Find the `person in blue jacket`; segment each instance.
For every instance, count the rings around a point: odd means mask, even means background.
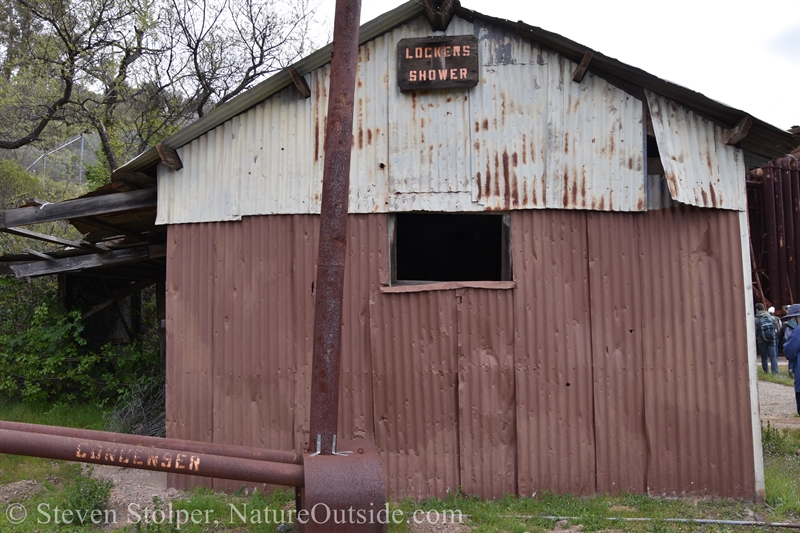
[[[800,416],[800,374],[798,366],[798,357],[800,354],[800,329],[796,333],[794,328],[789,329],[783,333],[788,336],[784,340],[784,354],[794,375],[794,388],[796,400],[798,416]],[[787,309],[787,313],[783,320],[791,322],[796,326],[800,316],[800,304],[792,304]]]

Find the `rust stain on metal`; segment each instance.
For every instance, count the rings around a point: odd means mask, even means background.
[[[303,485],[303,467],[299,465],[261,461],[237,457],[229,457],[207,454],[194,454],[177,449],[168,449],[161,447],[143,447],[89,439],[2,429],[0,433],[0,452],[13,454],[108,465],[193,475],[213,476],[223,478],[262,483],[268,483],[299,487]],[[170,440],[164,439],[164,445],[170,446]]]
[[[347,231],[351,150],[348,146],[352,138],[355,81],[358,62],[358,43],[360,8],[360,0],[337,0],[335,14],[328,117],[328,129],[326,133],[322,199],[315,306],[310,427],[312,443],[319,435],[322,455],[332,454],[338,422],[341,356],[342,303],[347,245]]]
[[[504,205],[506,209],[510,208],[510,195],[511,191],[510,174],[509,156],[507,152],[504,152],[502,158],[503,175],[504,183],[504,189],[503,193],[504,199]]]

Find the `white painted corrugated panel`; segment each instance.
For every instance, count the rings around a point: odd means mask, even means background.
[[[406,25],[393,30],[386,42],[390,50],[387,59],[390,83],[388,89],[389,115],[389,181],[391,194],[418,193],[448,193],[469,191],[470,159],[466,156],[470,150],[469,119],[470,111],[469,104],[470,92],[467,88],[400,92],[396,84],[397,76],[396,43],[405,38],[426,36],[430,34],[430,27],[424,18],[420,17]],[[472,24],[455,17],[448,27],[446,35],[473,34]],[[437,205],[430,205],[431,209],[438,210]]]
[[[456,17],[447,30],[448,35],[476,34],[480,44],[480,83],[476,88],[401,93],[396,85],[396,44],[401,38],[427,36],[432,32],[422,16],[361,46],[355,100],[350,209],[352,213],[407,211],[473,211],[544,208],[634,211],[646,209],[641,102],[589,73],[579,85],[570,79],[575,64],[520,37],[483,23],[477,27]],[[312,98],[304,99],[292,85],[179,149],[185,168],[177,172],[159,166],[158,224],[236,220],[244,216],[264,214],[316,214],[320,207],[330,64],[304,74],[311,88]]]
[[[672,198],[678,202],[701,207],[711,207],[744,211],[746,206],[744,155],[741,150],[725,144],[725,132],[723,128],[670,100],[650,91],[645,91],[662,162]]]
[[[318,212],[314,200],[317,194],[321,192],[321,184],[315,189],[318,180],[314,174],[314,160],[313,113],[316,106],[311,99],[305,99],[292,87],[288,87],[244,114],[253,124],[249,129],[255,133],[254,138],[242,138],[239,146],[235,145],[231,148],[255,154],[248,159],[253,162],[247,174],[241,175],[240,195],[241,215],[282,213],[284,205],[292,205],[293,213],[302,214]]]
[[[587,209],[606,211],[641,211],[645,209],[644,179],[643,108],[639,100],[590,73],[579,84],[572,81],[572,73],[578,65],[561,56],[551,55],[549,62],[549,127],[547,161],[548,189],[546,208]]]
[[[479,41],[481,64],[481,80],[472,91],[471,108],[473,118],[471,151],[473,174],[471,191],[473,200],[488,209],[502,209],[544,207],[546,195],[545,169],[547,144],[548,80],[548,51],[541,51],[529,41],[496,27],[484,23],[476,26],[475,31]]]

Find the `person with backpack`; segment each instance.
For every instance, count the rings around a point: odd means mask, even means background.
[[[757,353],[761,357],[762,367],[765,373],[769,372],[768,360],[771,365],[773,375],[778,373],[777,348],[778,331],[776,319],[770,313],[766,311],[762,303],[757,303],[755,321],[757,349]]]
[[[784,352],[790,367],[794,375],[794,388],[798,414],[800,417],[800,372],[798,372],[798,357],[800,354],[800,334],[795,334],[794,329],[784,331],[788,334],[784,342]],[[797,326],[800,315],[800,304],[793,304],[788,307],[786,316],[784,317],[787,324],[792,323]]]

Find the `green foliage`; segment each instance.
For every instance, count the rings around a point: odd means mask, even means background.
[[[64,508],[74,512],[76,523],[83,525],[93,524],[92,513],[96,516],[102,516],[103,511],[107,509],[110,493],[113,486],[112,481],[102,480],[92,477],[93,468],[90,464],[84,472],[79,464],[70,466],[78,470],[77,474],[71,482],[65,487],[64,496]],[[94,523],[98,520],[95,516]]]
[[[133,527],[133,531],[136,533],[174,533],[180,531],[174,521],[170,520],[166,520],[160,521],[139,519],[141,520],[136,521]],[[152,515],[160,516],[160,513],[165,511],[164,507],[158,497],[154,495],[153,500]]]
[[[791,386],[794,384],[793,379],[789,377],[788,373],[784,373],[780,372],[778,374],[766,373],[759,367],[758,372],[758,378],[759,380]]]
[[[763,452],[765,456],[793,456],[797,450],[800,450],[800,430],[779,429],[773,426],[768,421],[765,427],[762,423],[762,440]]]
[[[87,184],[90,189],[95,189],[111,182],[111,172],[107,163],[101,157],[99,162],[95,164],[86,166],[85,173],[85,177]]]
[[[62,402],[86,401],[101,402],[113,401],[130,386],[149,380],[162,380],[157,343],[136,343],[122,347],[109,344],[95,351],[89,350],[82,335],[83,325],[79,311],[59,312],[55,303],[56,284],[39,282],[28,287],[20,281],[8,278],[0,278],[0,364],[4,370],[0,376],[0,393],[7,397],[32,402]],[[24,298],[24,291],[38,303],[34,307]]]
[[[22,166],[15,162],[7,160],[0,160],[0,209],[8,209],[16,207],[22,203],[26,198],[39,196],[41,192],[41,186],[37,178],[24,170]]]

